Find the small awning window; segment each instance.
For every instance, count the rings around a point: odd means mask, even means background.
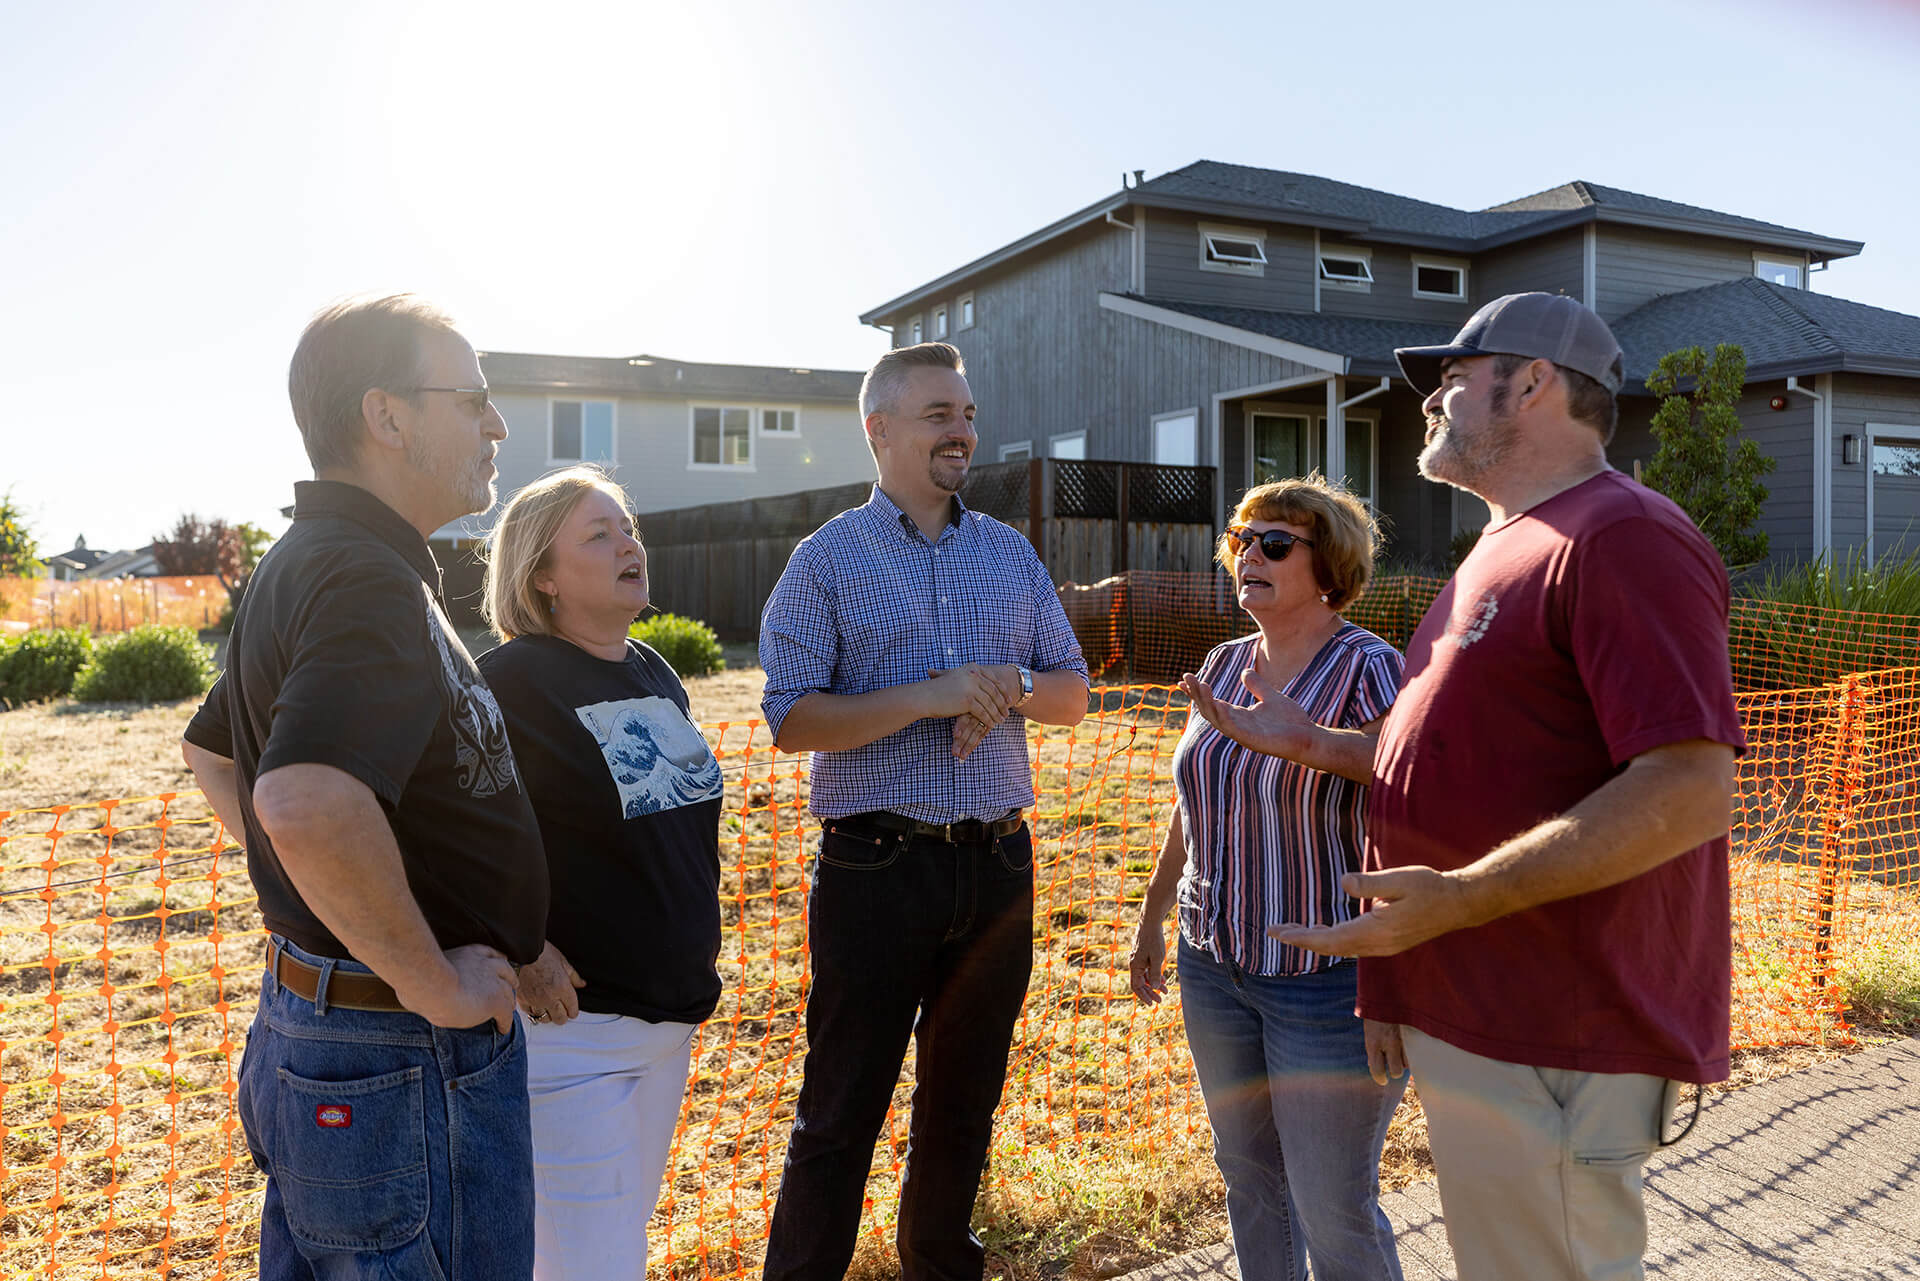
[[[1213,262],[1249,265],[1265,265],[1267,261],[1263,246],[1259,241],[1220,234],[1207,234],[1206,239],[1206,253],[1208,261]]]

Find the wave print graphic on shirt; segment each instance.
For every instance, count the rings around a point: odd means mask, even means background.
[[[575,709],[578,717],[599,746],[618,789],[624,817],[630,819],[719,797],[723,793],[720,767],[705,739],[673,702],[660,696],[597,703]]]

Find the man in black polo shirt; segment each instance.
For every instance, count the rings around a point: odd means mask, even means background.
[[[495,447],[507,429],[488,399],[475,354],[443,313],[417,297],[402,295],[336,304],[312,320],[293,355],[290,384],[294,413],[317,479],[296,485],[294,526],[264,558],[235,617],[226,671],[186,730],[185,755],[216,812],[244,840],[270,939],[266,980],[241,1067],[238,1104],[254,1160],[268,1176],[259,1242],[262,1281],[352,1275],[484,1281],[531,1276],[533,1199],[524,1042],[514,1019],[515,966],[535,960],[543,946],[549,890],[544,855],[497,705],[445,615],[427,535],[450,520],[492,505]]]

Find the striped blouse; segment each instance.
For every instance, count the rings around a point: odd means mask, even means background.
[[[1268,939],[1265,927],[1279,923],[1332,924],[1353,918],[1359,905],[1339,888],[1341,874],[1362,869],[1366,785],[1241,747],[1194,714],[1175,752],[1173,769],[1186,846],[1186,862],[1178,893],[1180,928],[1188,943],[1253,975],[1298,975],[1323,969],[1337,962]],[[1284,690],[1317,724],[1355,729],[1386,713],[1400,690],[1404,659],[1397,649],[1350,622],[1337,631]],[[1209,653],[1198,675],[1221,700],[1244,706],[1253,702],[1240,677],[1253,663],[1260,640],[1257,634],[1222,644]]]

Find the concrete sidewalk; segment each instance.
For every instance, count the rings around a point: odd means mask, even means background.
[[[1693,1133],[1649,1163],[1647,1195],[1650,1243],[1646,1258],[1649,1276],[1697,1281],[1853,1281],[1870,1278],[1920,1278],[1920,1039],[1908,1039],[1709,1100]],[[1382,1198],[1396,1229],[1406,1281],[1452,1281],[1455,1275],[1435,1185],[1426,1182]],[[1128,1275],[1123,1281],[1190,1281],[1239,1276],[1227,1244],[1170,1259]]]

